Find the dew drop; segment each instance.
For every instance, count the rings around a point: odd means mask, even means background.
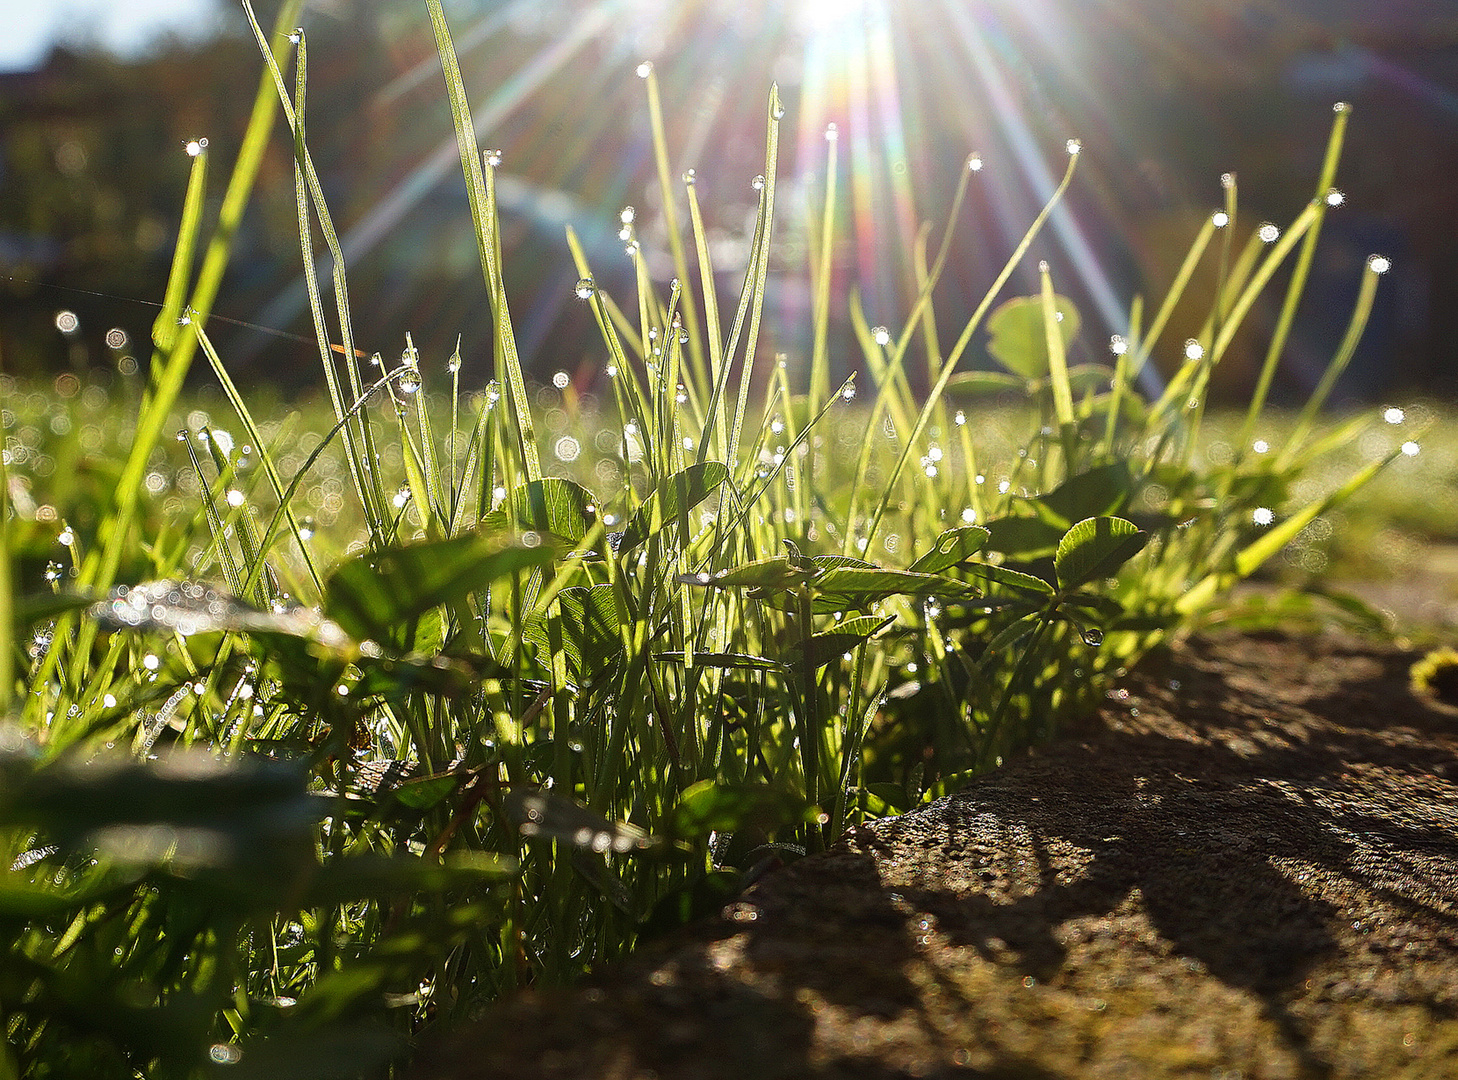
[[[1374,255],[1369,257],[1367,264],[1370,271],[1379,275],[1386,274],[1391,268],[1392,264],[1390,258],[1382,255]]]
[[[420,390],[422,381],[418,367],[410,366],[402,370],[396,379],[396,385],[401,394],[412,395]]]
[[[688,186],[694,186],[696,182],[696,171],[692,168],[685,171],[682,176],[683,183]]]
[[[1397,425],[1402,423],[1405,418],[1405,413],[1403,409],[1396,407],[1388,407],[1383,414],[1383,419],[1389,424]]]
[[[1071,138],[1066,141],[1065,146],[1066,152],[1071,156],[1077,155],[1081,151],[1082,147],[1081,141],[1075,138]]]
[[[872,336],[876,343],[883,346],[888,345],[891,339],[891,335],[888,328],[884,326],[877,326],[871,329]]]
[[[966,158],[966,166],[969,172],[978,172],[982,170],[984,163],[981,154],[977,152],[973,152]]]
[[[570,377],[566,371],[557,371],[552,377],[552,382],[555,388],[560,390],[564,389],[569,385]]]
[[[1205,352],[1203,345],[1196,339],[1187,339],[1184,348],[1184,354],[1187,359],[1192,360],[1199,360],[1204,356]]]
[[[1274,520],[1274,513],[1270,508],[1264,507],[1258,507],[1253,511],[1252,518],[1255,524],[1262,526],[1268,526],[1272,524]]]
[[[1232,172],[1224,172],[1220,178],[1220,182],[1223,188],[1227,190],[1233,188],[1236,184],[1236,174]]]
[[[1129,350],[1129,346],[1126,337],[1116,334],[1111,336],[1109,344],[1110,352],[1115,355],[1120,356],[1127,354]]]
[[[766,185],[766,179],[763,173],[755,176],[751,182],[752,188],[757,191],[763,191]]]
[[[634,206],[628,205],[623,208],[619,215],[620,222],[626,225],[635,222],[636,212]]]
[[[1346,198],[1344,193],[1340,189],[1332,188],[1325,194],[1325,201],[1328,206],[1333,207],[1337,207],[1343,205]]]
[[[1352,107],[1350,103],[1345,101],[1338,101],[1333,104],[1332,109],[1334,113],[1338,114],[1349,113]]]
[[[483,151],[483,161],[486,166],[493,169],[500,167],[503,159],[502,150],[495,148],[491,148]]]
[[[837,124],[832,122],[827,125],[824,134],[824,136],[827,142],[834,143],[838,140],[839,133]]]
[[[1102,630],[1097,628],[1089,628],[1082,632],[1081,637],[1084,643],[1091,647],[1097,647],[1103,644],[1104,638],[1104,634]]]
[[[208,138],[200,138],[195,140],[190,141],[185,144],[185,150],[189,157],[198,157],[208,148]]]
[[[773,119],[778,120],[782,119],[785,114],[785,109],[782,103],[777,98],[772,110],[772,115]]]
[[[1211,219],[1212,223],[1215,228],[1225,228],[1229,223],[1230,218],[1227,212],[1221,210],[1214,213]]]
[[[1280,237],[1280,230],[1274,223],[1266,222],[1260,225],[1257,230],[1257,235],[1262,242],[1268,244],[1275,242]]]
[[[636,69],[636,73],[639,78],[647,79],[653,71],[653,63],[645,60],[638,65]]]
[[[1401,452],[1406,456],[1412,457],[1417,455],[1420,451],[1420,445],[1414,441],[1403,442],[1401,448]]]
[[[596,290],[594,280],[590,277],[584,277],[579,280],[575,287],[575,293],[578,298],[584,300],[590,299],[594,294]]]

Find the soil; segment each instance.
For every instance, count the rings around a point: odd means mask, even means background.
[[[1204,637],[1146,663],[1089,726],[985,776],[958,795],[854,831],[827,854],[799,861],[763,879],[714,919],[662,940],[574,988],[517,996],[420,1058],[420,1078],[585,1078],[1198,1077],[1202,1079],[1458,1077],[1458,716],[1408,691],[1409,653],[1353,637],[1268,635]]]

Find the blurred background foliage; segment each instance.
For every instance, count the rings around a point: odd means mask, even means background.
[[[1340,181],[1347,203],[1330,218],[1276,394],[1304,398],[1336,346],[1367,253],[1389,253],[1396,267],[1340,394],[1351,400],[1411,386],[1451,393],[1458,384],[1458,345],[1441,324],[1458,299],[1458,11],[1417,0],[1084,0],[937,0],[895,5],[874,0],[461,0],[448,4],[483,145],[500,148],[503,233],[522,358],[541,377],[565,369],[582,389],[601,379],[602,356],[583,306],[574,302],[563,225],[577,228],[595,265],[631,281],[628,261],[616,255],[619,209],[638,204],[637,234],[660,278],[671,276],[658,209],[649,128],[633,69],[646,57],[656,64],[670,143],[696,178],[725,281],[740,275],[752,225],[761,89],[778,80],[795,134],[783,148],[780,232],[764,351],[807,364],[809,313],[806,220],[824,164],[826,124],[837,123],[845,171],[834,280],[834,356],[855,356],[844,300],[857,289],[872,322],[903,322],[915,286],[888,249],[908,250],[920,223],[944,214],[960,161],[974,148],[985,156],[987,180],[970,197],[937,308],[952,317],[973,303],[1053,184],[1044,167],[1073,135],[1086,147],[1082,178],[1034,255],[1071,267],[1061,278],[1089,324],[1074,352],[1101,359],[1106,335],[1125,329],[1128,296],[1171,278],[1199,222],[1221,201],[1220,174],[1239,174],[1242,230],[1293,217],[1318,165],[1334,100],[1356,107]],[[121,60],[79,33],[58,43],[34,70],[0,74],[0,372],[26,376],[145,362],[147,330],[161,295],[188,165],[183,143],[206,135],[221,178],[237,148],[259,62],[240,9],[217,0],[217,35],[160,38],[144,55]],[[360,346],[391,356],[412,330],[425,362],[444,361],[460,334],[467,383],[489,371],[490,330],[451,127],[426,14],[415,2],[311,2],[310,145],[345,243]],[[289,145],[276,135],[212,325],[222,353],[240,380],[292,388],[317,381],[299,259]],[[1220,368],[1223,389],[1241,395],[1249,385],[1267,312]],[[58,330],[58,312],[75,312],[75,329]]]

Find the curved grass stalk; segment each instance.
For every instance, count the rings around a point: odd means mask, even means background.
[[[1071,155],[1064,176],[1019,243],[965,325],[934,384],[918,417],[917,423],[888,479],[886,488],[870,520],[865,536],[868,547],[888,506],[897,481],[912,451],[926,428],[938,402],[958,363],[993,302],[1024,256],[1071,182],[1076,168],[1077,155]],[[847,536],[853,531],[853,519],[847,518]]]
[[[1298,306],[1303,294],[1328,204],[1327,197],[1334,181],[1350,111],[1346,103],[1338,103],[1334,110],[1334,119],[1325,154],[1317,192],[1309,208],[1312,212],[1312,221],[1293,271],[1273,335],[1237,441],[1237,446],[1243,447],[1248,442],[1265,404],[1277,364],[1284,349]]]

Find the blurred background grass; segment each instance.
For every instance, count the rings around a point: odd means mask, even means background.
[[[1260,588],[1321,586],[1354,591],[1380,611],[1389,610],[1400,627],[1458,628],[1458,413],[1450,403],[1420,399],[1386,409],[1395,418],[1323,458],[1305,474],[1291,494],[1301,504],[1337,487],[1364,464],[1393,450],[1418,430],[1424,430],[1418,455],[1400,457],[1348,503],[1318,519],[1257,576]],[[31,530],[29,579],[38,578],[42,558],[67,573],[73,558],[55,538],[68,524],[84,549],[90,546],[132,436],[136,382],[102,374],[89,382],[66,372],[47,380],[0,377],[0,420],[17,509]],[[547,383],[532,389],[546,471],[573,479],[598,493],[620,490],[624,463],[616,417],[594,394],[578,395]],[[341,447],[335,442],[314,466],[296,504],[326,565],[365,536]],[[333,423],[332,406],[324,394],[295,397],[259,390],[250,405],[285,477],[294,475]],[[967,423],[976,441],[979,469],[991,489],[1015,473],[1014,462],[1035,422],[1028,406],[1010,402],[968,409]],[[154,458],[146,480],[152,534],[170,519],[201,512],[199,480],[181,443],[169,440]],[[169,425],[199,443],[207,432],[227,448],[246,444],[228,402],[216,388],[203,386],[189,393]],[[1197,459],[1212,466],[1229,462],[1243,414],[1216,411],[1207,418]],[[847,405],[827,418],[826,440],[849,459],[859,445],[869,408]],[[1257,436],[1279,447],[1294,417],[1277,410],[1263,421]],[[272,508],[266,490],[245,466],[238,481],[264,509]],[[431,403],[443,451],[450,411],[447,399],[435,397]],[[956,440],[949,440],[942,469],[965,476]],[[400,445],[387,442],[382,448],[386,473],[400,473]],[[883,549],[867,556],[896,563],[897,551]],[[386,400],[376,406],[387,423],[393,415]],[[882,451],[889,457],[896,448],[889,440]]]

